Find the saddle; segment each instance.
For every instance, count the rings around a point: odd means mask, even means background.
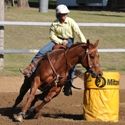
[[[67,49],[67,46],[60,44],[56,44],[52,49],[52,50],[59,49],[65,49],[63,50]]]

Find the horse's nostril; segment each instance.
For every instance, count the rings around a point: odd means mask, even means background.
[[[104,74],[101,72],[97,75],[100,77]]]

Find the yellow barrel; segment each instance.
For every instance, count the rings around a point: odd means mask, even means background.
[[[117,122],[119,118],[119,90],[120,74],[117,72],[103,72],[103,79],[97,79],[93,78],[90,74],[85,74],[85,76],[84,81],[85,79],[84,85],[85,85],[83,106],[84,118],[88,121],[108,121]]]

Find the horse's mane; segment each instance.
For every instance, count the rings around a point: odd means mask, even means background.
[[[87,47],[87,44],[85,43],[78,43],[78,42],[74,44],[69,48],[66,50],[73,49],[76,47]]]
[[[72,45],[70,48],[78,47],[79,46],[87,48],[85,47],[91,47],[92,48],[96,46],[92,43],[91,42],[90,43],[88,39],[87,43],[80,43],[78,42]]]
[[[70,49],[74,49],[76,47],[80,47],[78,46],[85,47],[88,45],[85,43],[80,43],[78,42],[74,44],[69,48],[63,49],[56,49],[52,51],[48,52],[44,55],[44,59],[45,58],[47,57],[47,53],[56,54],[54,53],[59,54],[64,53],[64,52],[69,50]]]
[[[80,43],[78,42],[74,44],[70,47],[73,48],[71,47],[82,46],[86,46],[86,43]]]

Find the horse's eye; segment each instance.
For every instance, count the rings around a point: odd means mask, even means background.
[[[99,55],[100,54],[96,53],[96,56],[99,57]]]
[[[90,58],[94,59],[95,58],[95,54],[91,53],[93,54],[90,54]]]

